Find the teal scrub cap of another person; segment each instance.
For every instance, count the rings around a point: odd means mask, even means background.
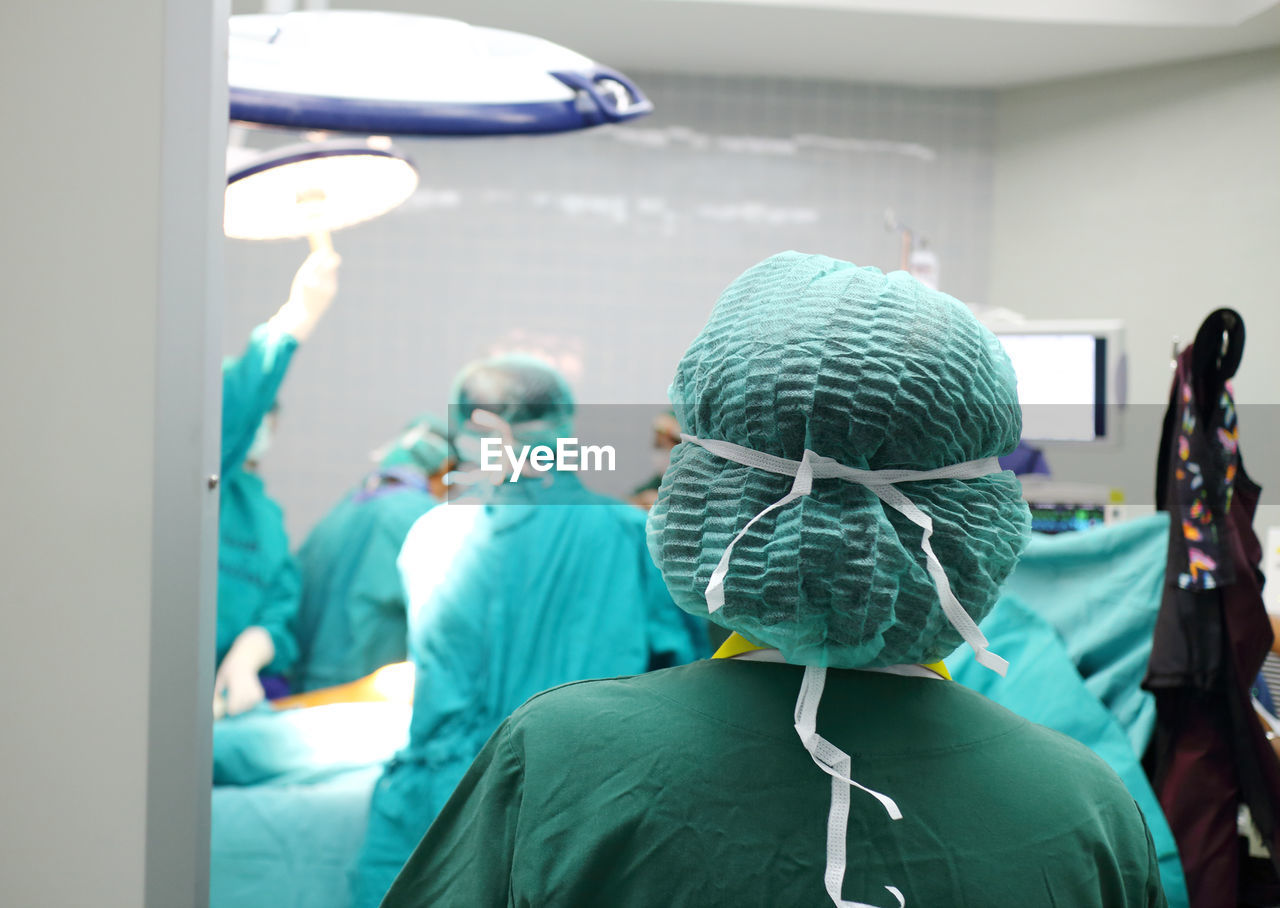
[[[446,422],[438,416],[428,413],[420,416],[409,423],[396,438],[374,453],[381,469],[404,467],[416,468],[427,475],[432,475],[457,458],[457,453],[451,440]]]
[[[475,418],[478,410],[495,416],[504,433],[509,433],[514,443],[524,445],[555,444],[556,439],[572,435],[575,404],[567,381],[557,370],[542,360],[527,354],[506,354],[476,362],[464,368],[456,378],[453,386],[451,419],[455,421],[458,431],[473,435],[489,434],[495,427],[490,420]]]
[[[889,274],[822,256],[790,252],[772,256],[744,273],[723,292],[704,327],[680,361],[669,394],[685,436],[674,452],[648,523],[649,548],[679,607],[780,651],[787,662],[821,667],[858,668],[938,661],[968,640],[986,665],[1002,672],[1005,662],[989,652],[976,624],[986,615],[1029,537],[1029,515],[1016,479],[993,460],[1016,446],[1022,429],[1013,369],[998,341],[962,303],[899,272]]]

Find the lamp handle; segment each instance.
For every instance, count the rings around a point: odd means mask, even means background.
[[[325,229],[319,229],[307,235],[312,253],[325,252],[333,254],[334,250],[331,233]]]

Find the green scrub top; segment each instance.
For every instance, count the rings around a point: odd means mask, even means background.
[[[300,653],[295,686],[304,691],[346,683],[365,676],[386,664],[407,660],[407,624],[405,596],[396,562],[406,536],[414,523],[437,503],[420,476],[417,486],[404,481],[366,493],[361,487],[339,502],[314,528],[297,554],[302,576],[302,598],[296,623]]]
[[[280,507],[267,496],[261,480],[243,467],[259,426],[273,405],[298,342],[291,335],[276,333],[265,324],[254,330],[242,355],[224,360],[222,368],[223,385],[217,615],[217,660],[220,664],[236,637],[249,626],[263,626],[271,635],[276,655],[264,671],[274,674],[287,673],[296,658],[297,646],[290,626],[297,612],[300,586],[297,568],[292,558]]]
[[[497,729],[389,891],[383,908],[449,905],[482,906],[831,905],[823,884],[832,780],[812,762],[792,727],[803,670],[799,666],[717,659],[630,678],[569,684],[533,697]],[[852,789],[843,898],[893,906],[885,885],[900,888],[908,905],[949,908],[1045,905],[1110,908],[1165,905],[1154,850],[1141,813],[1117,776],[1085,746],[1027,721],[953,682],[866,672],[829,670],[817,731],[853,757],[853,779],[896,800],[904,818],[893,822],[874,798]]]
[[[454,500],[425,514],[410,531],[398,561],[408,600],[409,652],[417,673],[409,744],[388,767],[372,796],[366,840],[353,875],[353,908],[374,908],[496,727],[533,694],[571,680],[608,677],[689,662],[708,654],[704,623],[675,607],[644,544],[645,517],[641,511],[584,489],[575,474],[559,472],[548,483],[541,479],[500,484],[482,504]]]

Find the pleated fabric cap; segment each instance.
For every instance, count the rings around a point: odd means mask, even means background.
[[[807,449],[857,469],[931,470],[1003,454],[1015,448],[1022,428],[1013,369],[998,341],[963,304],[902,272],[886,273],[821,256],[789,252],[773,256],[744,273],[726,289],[677,368],[669,394],[683,432],[798,461]],[[724,585],[724,605],[710,620],[780,650],[788,662],[850,668],[937,661],[962,643],[943,612],[921,550],[922,531],[862,485],[828,478],[815,481],[812,493],[766,515],[737,543]],[[752,518],[787,493],[793,479],[725,460],[691,443],[676,446],[648,522],[649,549],[678,605],[694,615],[708,616],[705,589],[726,546]],[[909,482],[897,486],[934,521],[933,545],[960,603],[976,622],[985,617],[1029,537],[1029,517],[1017,480],[1008,472],[971,479]]]
[[[502,419],[511,430],[516,443],[531,445],[555,445],[557,438],[572,435],[575,402],[567,380],[549,364],[529,354],[513,353],[497,356],[471,363],[455,377],[451,399],[451,418],[459,423],[456,431],[460,436],[466,432],[465,424],[476,410],[485,410]]]

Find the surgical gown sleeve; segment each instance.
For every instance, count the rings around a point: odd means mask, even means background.
[[[260,609],[257,614],[255,624],[266,629],[271,636],[275,652],[272,662],[262,670],[268,674],[285,675],[291,670],[298,657],[298,648],[293,628],[301,596],[301,582],[297,564],[286,548],[273,573]]]
[[[474,717],[489,682],[490,661],[496,649],[491,626],[491,604],[500,597],[499,576],[478,552],[480,545],[467,545],[470,527],[482,509],[474,507],[435,508],[414,525],[397,561],[409,604],[408,651],[416,669],[412,735],[414,742],[432,742],[433,752],[460,764],[455,772],[458,777],[480,742],[475,738]],[[444,771],[437,766],[436,773],[443,778]],[[452,785],[457,777],[444,783]]]
[[[508,905],[511,886],[511,869],[515,863],[524,784],[523,765],[510,739],[509,723],[504,723],[490,738],[382,901],[382,908],[417,908],[436,905],[455,905],[482,908]]]
[[[705,621],[679,609],[673,601],[660,573],[642,543],[639,549],[639,557],[643,559],[642,573],[649,627],[650,670],[683,664],[710,656],[710,642]]]
[[[248,455],[260,423],[272,407],[298,344],[292,336],[274,330],[265,324],[254,329],[243,354],[225,359],[222,366],[223,388],[221,445],[221,468],[223,473],[240,466]]]
[[[404,589],[396,564],[407,530],[399,521],[383,523],[370,531],[361,546],[354,539],[351,544],[358,549],[351,553],[354,562],[350,566],[350,586],[346,594],[346,641],[339,641],[332,630],[325,641],[327,647],[319,650],[313,649],[313,655],[329,662],[310,666],[309,673],[317,678],[328,672],[336,683],[354,680],[388,664],[404,661],[407,657],[407,611]],[[338,653],[340,643],[345,643],[345,652]]]

